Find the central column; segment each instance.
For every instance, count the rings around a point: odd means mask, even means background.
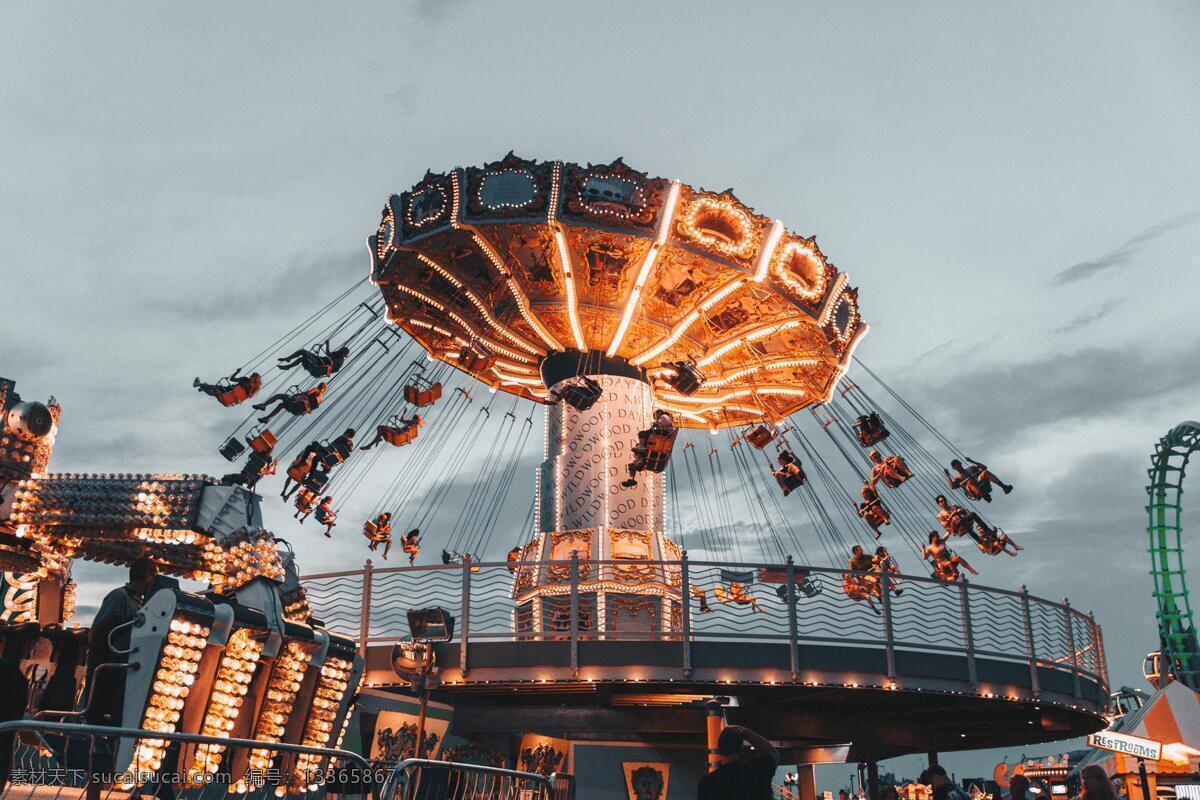
[[[544,459],[538,470],[536,535],[520,556],[527,561],[557,562],[538,569],[521,568],[514,583],[518,630],[554,632],[570,625],[569,595],[577,593],[580,631],[590,632],[675,630],[680,623],[679,568],[656,563],[679,561],[679,546],[664,537],[664,475],[645,471],[637,473],[635,486],[623,486],[639,432],[650,427],[654,409],[652,389],[643,371],[620,359],[611,359],[599,352],[568,351],[547,356],[540,368],[545,386],[560,393],[572,386],[585,387],[585,377],[599,384],[602,392],[593,404],[581,410],[563,400],[547,407]],[[578,558],[578,571],[572,577],[571,558]]]
[[[650,386],[640,380],[612,375],[589,375],[604,389],[601,398],[589,409],[581,412],[563,401],[547,409],[546,452],[540,475],[542,504],[539,517],[539,531],[543,533],[582,529],[660,532],[663,527],[663,477],[649,472],[638,473],[636,487],[625,487],[620,484],[628,478],[627,466],[633,458],[631,449],[637,441],[638,432],[649,427],[653,412]],[[550,387],[560,389],[577,379],[568,379]]]
[[[624,530],[660,533],[663,529],[663,475],[647,472],[639,473],[635,487],[623,487],[638,432],[649,428],[654,408],[651,389],[643,372],[623,360],[606,358],[602,353],[569,351],[547,357],[540,371],[549,390],[561,390],[586,376],[600,383],[604,394],[589,408],[581,412],[564,401],[547,408],[544,460],[539,471],[539,533],[590,529],[595,531]],[[592,557],[611,558],[606,548]]]

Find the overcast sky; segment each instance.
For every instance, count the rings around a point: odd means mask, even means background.
[[[985,583],[1016,586],[1095,610],[1105,630],[1113,682],[1141,686],[1140,657],[1156,644],[1143,517],[1145,470],[1155,439],[1182,419],[1200,417],[1200,289],[1200,7],[1191,0],[1088,2],[593,3],[163,4],[4,3],[0,16],[0,369],[28,399],[57,395],[64,408],[53,470],[222,472],[228,467],[214,451],[230,419],[191,390],[194,375],[215,376],[241,362],[367,271],[364,241],[387,197],[434,170],[495,160],[511,149],[529,158],[606,162],[619,155],[639,169],[716,189],[733,186],[744,201],[810,235],[861,290],[861,307],[873,330],[858,353],[957,441],[1019,487],[994,515],[1028,548],[1019,559],[989,560]],[[270,523],[295,542],[306,571],[360,564],[361,543],[334,548],[275,508]],[[85,606],[115,581],[112,571],[77,568]],[[980,772],[991,754],[957,761],[959,771]]]

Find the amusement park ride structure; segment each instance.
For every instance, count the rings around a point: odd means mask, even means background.
[[[1196,690],[1200,690],[1200,651],[1186,583],[1183,559],[1182,497],[1183,483],[1190,458],[1200,447],[1200,422],[1186,421],[1178,425],[1160,439],[1152,456],[1148,487],[1149,547],[1159,630],[1161,651],[1147,656],[1145,674],[1157,685],[1173,678]]]
[[[208,599],[172,590],[154,608],[180,609],[193,639],[225,628],[226,608],[242,609],[220,646],[243,651],[248,637],[303,678],[283,705],[302,709],[305,693],[339,698],[313,726],[237,723],[239,731],[299,744],[332,745],[360,671],[367,686],[404,692],[391,657],[406,610],[439,605],[459,621],[449,640],[436,644],[438,698],[456,706],[455,726],[463,736],[502,737],[532,731],[573,740],[693,741],[704,728],[703,701],[723,696],[729,714],[779,741],[789,761],[808,763],[1059,739],[1101,728],[1108,694],[1102,637],[1092,616],[1026,592],[967,585],[948,540],[971,540],[989,557],[1021,550],[973,506],[1013,488],[964,455],[871,373],[954,456],[955,476],[845,374],[866,331],[855,290],[815,244],[724,192],[710,192],[633,170],[619,160],[603,166],[527,161],[511,155],[495,163],[434,174],[389,200],[369,245],[374,296],[360,301],[353,288],[221,382],[195,386],[227,407],[268,396],[219,449],[243,467],[219,480],[202,476],[63,476],[44,473],[60,415],[56,404],[21,403],[11,382],[0,382],[6,424],[0,444],[0,538],[10,618],[57,624],[69,617],[69,561],[77,557],[123,564],[149,554],[165,572],[211,583]],[[393,514],[415,523],[402,544],[410,565],[297,577],[291,552],[263,528],[256,486],[289,454],[283,496],[332,535],[342,503],[391,448],[403,448],[411,471],[398,473],[362,529],[387,559]],[[521,400],[545,405],[544,446],[529,517],[506,561],[488,562],[485,553],[534,419],[515,414]],[[486,450],[486,476],[470,485],[439,565],[415,564],[437,507],[453,504],[451,475],[417,501],[415,473],[434,474],[474,445]],[[727,434],[760,559],[744,559],[715,444],[708,456],[709,484],[688,435]],[[671,455],[683,451],[697,512],[721,519],[725,540],[697,531],[706,558],[688,558]],[[780,493],[807,511],[832,566],[796,563],[771,520],[780,519],[806,557]],[[479,383],[514,403],[490,441],[462,422]],[[887,527],[935,569],[934,577],[904,575],[887,550],[849,549]],[[795,424],[806,410],[860,482],[860,504]],[[434,366],[402,363],[409,341],[417,342]],[[353,308],[332,322],[325,314],[344,301]],[[238,635],[251,608],[256,633]],[[491,419],[491,399],[475,416]],[[822,505],[816,484],[837,508]]]
[[[128,775],[124,789],[139,785],[166,763],[170,736],[189,735],[210,740],[183,746],[175,758],[187,787],[201,787],[222,767],[242,792],[253,774],[272,768],[281,774],[275,794],[302,794],[314,789],[311,776],[322,768],[338,745],[363,668],[354,641],[332,634],[311,613],[290,549],[261,526],[259,498],[241,487],[223,485],[206,476],[169,474],[97,475],[46,473],[60,419],[60,405],[21,400],[12,381],[0,378],[0,560],[3,565],[4,608],[0,630],[6,657],[16,657],[35,690],[27,702],[43,716],[75,718],[76,704],[92,702],[82,683],[88,631],[63,627],[73,614],[74,585],[69,578],[73,558],[127,565],[144,556],[151,557],[163,573],[208,583],[210,589],[202,595],[179,591],[177,582],[152,592],[131,624],[128,660],[124,662],[123,706],[118,724],[142,730],[141,737],[121,737],[112,770]],[[211,740],[253,738],[259,746],[239,750]],[[273,748],[279,743],[306,751],[285,753]],[[70,638],[80,639],[75,647],[62,646]]]
[[[744,449],[815,452],[791,426],[792,414],[811,409],[825,434],[850,433],[857,456],[836,445],[854,469],[872,471],[864,450],[882,446],[893,419],[864,405],[862,390],[842,379],[867,328],[859,314],[857,292],[809,238],[755,212],[728,191],[715,193],[643,174],[618,161],[605,165],[532,162],[509,155],[496,163],[428,175],[409,191],[391,197],[369,245],[373,281],[385,301],[388,318],[438,360],[492,389],[547,405],[543,458],[537,476],[532,538],[499,563],[468,555],[433,566],[380,567],[310,576],[306,581],[317,608],[358,607],[360,616],[337,620],[364,647],[369,685],[392,686],[389,642],[402,633],[388,623],[404,605],[438,604],[461,622],[452,641],[437,645],[441,697],[456,706],[456,727],[480,737],[523,729],[574,740],[623,738],[674,744],[694,738],[703,725],[696,711],[705,697],[733,695],[731,715],[777,738],[795,761],[859,758],[1060,738],[1100,727],[1107,697],[1100,632],[1089,615],[1027,595],[915,577],[800,566],[782,558],[773,563],[692,560],[666,529],[672,512],[664,486],[677,429],[730,430]],[[939,465],[927,456],[914,483],[933,496],[946,490]],[[969,736],[945,718],[949,706],[956,721],[972,719]],[[758,598],[746,590],[752,583],[775,589]],[[917,512],[902,498],[893,517]],[[747,470],[744,491],[762,492]],[[665,457],[650,466],[658,445]]]

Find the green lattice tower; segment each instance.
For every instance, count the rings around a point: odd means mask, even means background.
[[[1193,689],[1200,689],[1200,656],[1185,577],[1182,544],[1182,498],[1185,473],[1190,456],[1200,447],[1200,423],[1190,421],[1179,424],[1158,442],[1148,474],[1150,479],[1148,512],[1151,565],[1164,660],[1163,669],[1171,672],[1174,677]]]

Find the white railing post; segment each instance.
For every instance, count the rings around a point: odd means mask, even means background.
[[[1035,648],[1028,591],[1026,586],[1022,585],[1020,591],[1021,604],[1026,638],[1027,653],[1032,691],[1035,697],[1040,696],[1040,684],[1038,674],[1038,666]]]
[[[968,581],[964,578],[960,583],[960,602],[963,636],[967,665],[968,684],[973,688],[978,685],[972,622],[970,608]]]
[[[1092,638],[1093,653],[1095,664],[1095,673],[1100,679],[1102,683],[1102,695],[1107,697],[1109,690],[1107,665],[1105,656],[1101,629],[1094,619],[1094,612],[1088,612]]]
[[[687,550],[682,550],[681,555],[680,566],[681,588],[681,621],[682,629],[681,633],[683,677],[691,677],[692,668],[691,629],[690,596],[690,580]]]
[[[893,623],[890,592],[890,575],[885,565],[880,574],[880,584],[881,593],[880,598],[882,609],[882,618],[884,630],[886,670],[888,679],[894,679],[896,674]]]
[[[370,609],[372,586],[372,578],[373,568],[372,561],[368,558],[365,562],[362,577],[362,594],[360,608],[359,651],[365,662],[369,635],[370,621]]]
[[[1081,688],[1079,670],[1078,653],[1076,647],[1073,626],[1073,617],[1068,598],[1063,598],[1063,617],[1066,628],[1067,643],[1070,654],[1070,661],[1072,673],[1074,697],[1078,699],[1081,695]]]
[[[793,557],[789,554],[786,559],[787,569],[786,579],[787,583],[786,595],[788,620],[788,637],[790,674],[793,684],[798,680],[799,668],[798,635],[796,585],[796,572]]]
[[[470,622],[470,608],[471,570],[469,560],[464,557],[462,567],[461,625],[460,636],[460,671],[465,678],[468,671],[468,645]]]

